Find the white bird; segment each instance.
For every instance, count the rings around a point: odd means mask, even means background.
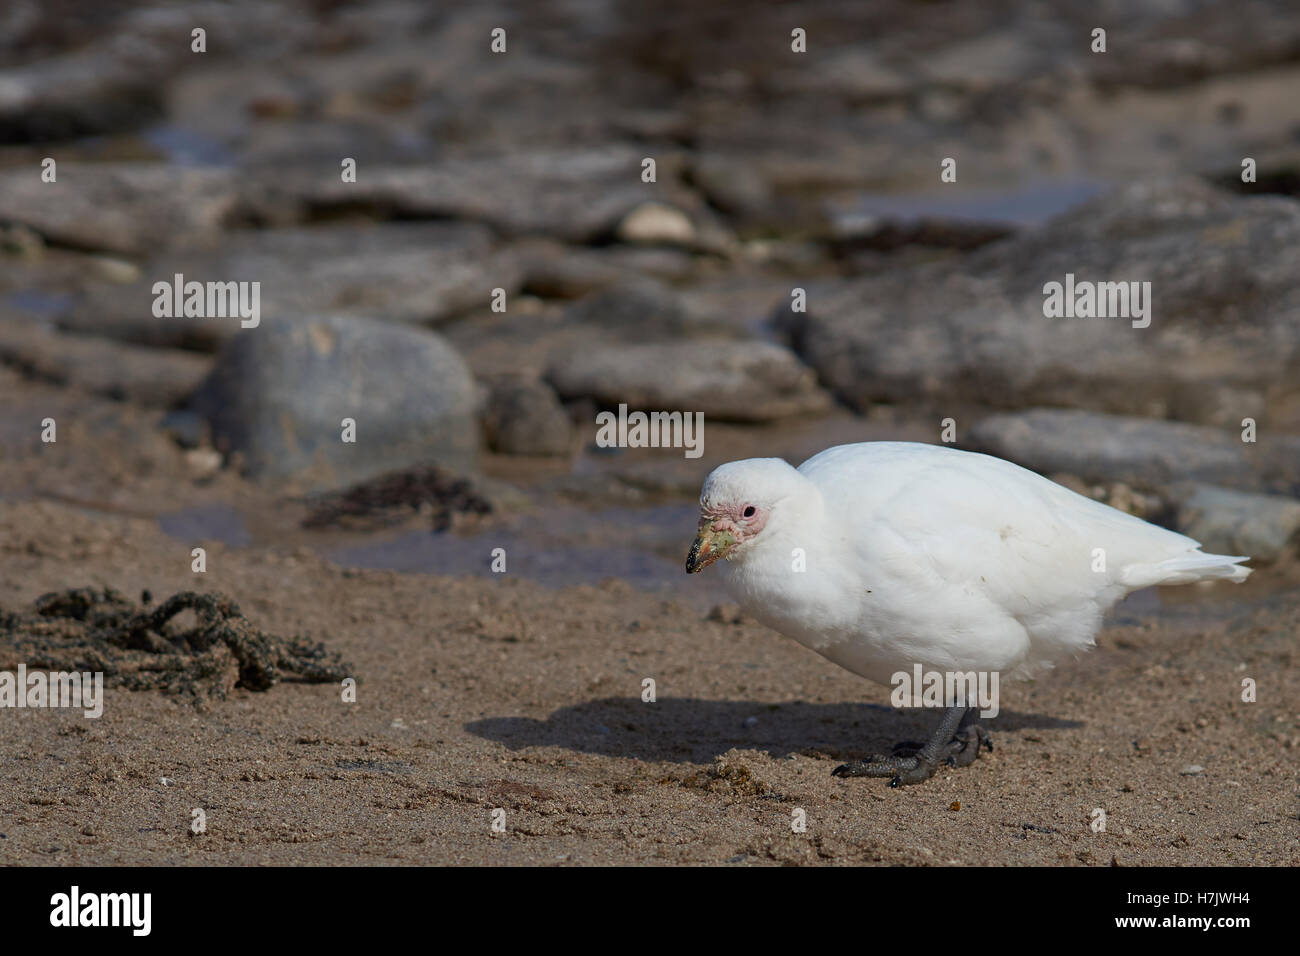
[[[1144,587],[1215,579],[1246,580],[1245,557],[1205,554],[1196,541],[1092,500],[1008,461],[941,446],[900,442],[872,442],[830,447],[796,469],[780,458],[752,459],[721,464],[704,481],[698,532],[685,566],[691,574],[721,559],[725,586],[746,613],[861,677],[886,685],[900,672],[985,673],[1026,677],[1093,646],[1105,612],[1126,594]],[[836,768],[839,776],[889,776],[893,786],[926,780],[941,762],[964,767],[991,743],[965,706],[949,706],[932,740]]]

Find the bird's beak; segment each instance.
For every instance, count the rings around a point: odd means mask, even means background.
[[[725,557],[736,544],[736,539],[730,531],[713,531],[712,526],[712,519],[705,517],[700,522],[696,537],[688,555],[685,566],[687,573],[696,573],[721,558]]]

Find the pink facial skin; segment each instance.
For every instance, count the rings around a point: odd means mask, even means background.
[[[768,510],[746,502],[703,505],[696,537],[686,561],[686,573],[697,573],[721,558],[729,558],[762,530],[768,518]]]
[[[738,546],[762,531],[769,516],[768,510],[749,502],[732,502],[702,511],[702,518],[710,520],[709,528],[714,532],[730,532],[735,538]],[[746,511],[750,511],[749,517],[745,516]]]

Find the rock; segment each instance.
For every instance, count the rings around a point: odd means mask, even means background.
[[[796,71],[792,70],[782,76],[782,83],[787,89],[823,96],[831,95],[850,99],[856,102],[880,102],[907,95],[910,88],[908,77],[886,65],[866,47],[856,44],[828,50],[806,66]]]
[[[635,273],[610,262],[606,256],[594,251],[573,249],[555,241],[542,239],[526,239],[516,245],[515,252],[519,256],[524,275],[522,286],[527,293],[548,298],[577,299],[613,284],[634,280]]]
[[[141,271],[139,267],[130,261],[110,256],[88,256],[88,263],[99,277],[106,281],[118,284],[128,284],[141,279]]]
[[[135,347],[86,336],[61,334],[31,322],[0,321],[0,362],[13,366],[34,377],[145,406],[167,407],[185,399],[198,387],[212,365],[209,358],[178,350],[164,350]]]
[[[659,183],[640,182],[642,153],[619,145],[593,148],[516,150],[474,158],[451,158],[434,165],[371,167],[353,183],[341,183],[337,177],[288,178],[279,169],[267,184],[267,195],[282,191],[313,209],[376,207],[406,218],[446,217],[483,222],[510,236],[537,234],[583,243],[612,236],[618,224],[632,211],[646,202],[666,202],[690,212],[702,208],[703,200],[671,179],[671,171],[661,159],[658,169]]]
[[[616,235],[621,240],[634,243],[690,245],[696,240],[696,230],[689,217],[676,208],[659,203],[645,203],[630,211],[617,226]]]
[[[1295,38],[1300,27],[1300,12],[1288,3],[1266,4],[1259,9],[1260,20],[1252,20],[1248,28],[1241,20],[1238,9],[1230,5],[1211,5],[1199,10],[1170,7],[1153,16],[1148,13],[1139,18],[1125,44],[1131,43],[1132,57],[1123,57],[1129,62],[1117,63],[1113,57],[1096,56],[1086,59],[1087,68],[1098,87],[1108,91],[1121,84],[1150,87],[1166,91],[1170,88],[1195,84],[1204,78],[1245,69],[1263,72],[1277,63],[1294,63]]]
[[[923,70],[937,87],[960,88],[964,92],[976,94],[1018,83],[1037,72],[1053,54],[1045,49],[1036,37],[1023,29],[1008,28],[991,31],[971,40],[949,45],[939,54],[926,57],[923,62]]]
[[[553,389],[544,382],[501,379],[492,383],[484,418],[484,425],[489,447],[498,452],[508,454],[542,456],[561,456],[569,454],[572,448],[572,422]]]
[[[1093,483],[1120,481],[1145,489],[1161,489],[1186,480],[1249,490],[1271,489],[1285,491],[1300,487],[1300,438],[1277,437],[1258,444],[1241,442],[1240,433],[1184,423],[1109,415],[1066,409],[1033,409],[1025,412],[998,414],[980,420],[971,429],[968,442],[973,449],[1008,459],[1041,473],[1066,472]]]
[[[72,52],[0,71],[0,142],[49,142],[136,128],[159,118],[163,112],[164,77],[153,64],[132,63],[112,50],[101,47]]]
[[[434,222],[283,229],[252,233],[224,243],[219,256],[206,267],[223,276],[261,278],[263,315],[361,312],[372,318],[411,323],[435,323],[475,307],[487,307],[496,287],[504,290],[509,298],[519,290],[523,273],[512,254],[496,250],[489,229],[474,224]]]
[[[461,473],[476,465],[479,435],[474,381],[460,356],[437,334],[370,320],[335,315],[267,323],[241,332],[226,345],[191,406],[208,420],[217,449],[238,455],[247,474],[268,478],[295,476],[313,487],[333,487],[419,463],[434,463]],[[355,420],[355,444],[341,441],[343,418]]]
[[[662,282],[649,279],[638,279],[603,289],[578,301],[566,310],[565,317],[567,323],[593,326],[615,332],[629,340],[642,341],[660,339],[673,340],[705,334],[716,335],[725,334],[729,331],[724,321],[702,310],[692,308],[684,296]]]
[[[769,185],[749,163],[743,154],[715,154],[699,156],[691,164],[689,174],[691,182],[705,194],[711,204],[728,214],[745,220],[762,221],[772,213],[774,201],[773,192]]]
[[[790,296],[791,284],[788,276],[775,275],[762,271],[746,269],[726,271],[712,276],[703,276],[676,291],[693,325],[702,333],[742,337],[767,337],[772,301]]]
[[[256,73],[264,81],[267,71],[249,67],[281,61],[288,52],[320,50],[320,24],[312,14],[291,15],[281,3],[253,3],[238,1],[187,9],[159,4],[128,4],[95,10],[93,14],[29,2],[8,3],[0,7],[0,58],[7,65],[0,73],[0,142],[47,142],[139,129],[160,119],[166,108],[176,109],[176,91],[188,72],[215,69],[231,55],[245,61],[234,68],[246,75]],[[200,24],[206,32],[208,52],[198,57],[191,49],[190,31]]]
[[[1182,180],[1160,186],[1132,184],[1006,241],[985,246],[957,261],[917,264],[854,280],[810,283],[807,313],[791,313],[784,302],[778,324],[791,329],[794,347],[835,392],[860,411],[875,402],[975,402],[1002,407],[1050,405],[1159,417],[1174,414],[1225,427],[1251,416],[1280,428],[1300,424],[1300,289],[1289,250],[1300,244],[1300,202],[1277,197],[1237,198],[1196,181]],[[1151,282],[1151,326],[1135,329],[1128,318],[1049,318],[1044,315],[1044,284],[1064,281],[1068,272],[1082,281]]]
[[[1272,563],[1292,552],[1300,527],[1300,501],[1287,497],[1246,493],[1198,484],[1179,504],[1177,511],[1177,529],[1200,542],[1205,550],[1216,553],[1249,555],[1256,563]]]
[[[608,406],[626,402],[631,410],[662,410],[704,413],[706,417],[748,422],[768,421],[792,415],[823,412],[831,407],[830,397],[818,387],[814,376],[789,350],[764,341],[709,340],[605,347],[568,356],[551,367],[547,377],[564,399],[589,398]]]
[[[220,453],[210,448],[202,449],[196,448],[185,451],[185,463],[191,474],[196,480],[203,481],[216,475],[220,470],[223,464],[223,459]]]
[[[81,249],[105,251],[122,255],[136,255],[213,237],[241,204],[239,177],[233,170],[185,168],[161,164],[127,163],[79,164],[59,163],[57,182],[45,183],[28,166],[0,172],[0,222],[26,225],[48,241]]]
[[[504,288],[508,298],[518,291],[523,273],[513,254],[495,249],[490,231],[474,224],[440,222],[329,226],[231,232],[217,249],[155,256],[142,271],[142,279],[128,285],[94,284],[80,303],[59,320],[62,326],[156,346],[184,347],[212,351],[241,331],[238,318],[153,317],[154,282],[171,282],[177,273],[189,281],[258,281],[262,322],[304,315],[363,313],[371,318],[410,323],[436,323],[473,307],[488,305],[494,288]]]
[[[524,274],[523,291],[545,298],[578,299],[610,286],[633,283],[648,278],[673,280],[689,278],[693,271],[693,258],[688,252],[667,247],[647,247],[612,245],[597,248],[577,247],[542,238],[528,238],[512,245],[509,250],[517,257]]]

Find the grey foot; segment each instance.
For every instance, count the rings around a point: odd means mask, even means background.
[[[924,744],[906,742],[896,745],[889,756],[876,755],[839,766],[831,772],[838,777],[889,777],[891,788],[923,782],[931,777],[939,766],[964,767],[974,762],[982,749],[992,750],[992,742],[987,732],[978,724],[966,724],[967,708],[952,708],[946,711],[934,736]]]

